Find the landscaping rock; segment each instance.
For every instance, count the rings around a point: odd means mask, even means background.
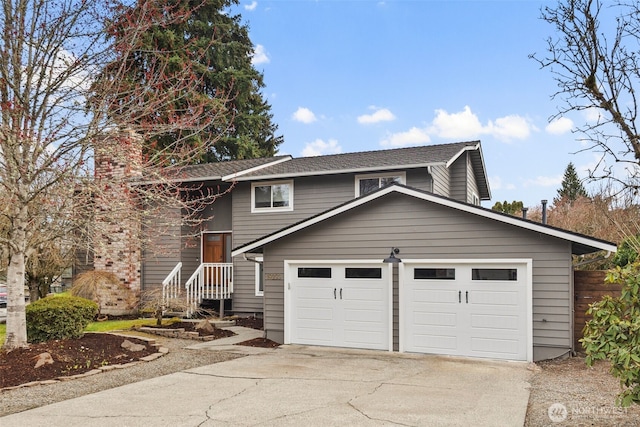
[[[133,352],[143,351],[146,347],[144,345],[140,344],[136,344],[128,340],[124,340],[122,344],[121,343],[121,347]]]
[[[36,361],[34,368],[35,369],[37,369],[45,365],[54,363],[54,361],[50,353],[46,352],[44,352],[35,357]]]
[[[213,325],[207,320],[205,319],[196,324],[195,329],[198,331],[202,331],[206,333],[211,334],[213,333],[215,329]]]

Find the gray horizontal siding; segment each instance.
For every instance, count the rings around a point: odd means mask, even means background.
[[[399,257],[409,259],[442,259],[533,258],[533,313],[534,325],[533,336],[534,346],[551,346],[558,355],[571,348],[570,328],[571,322],[570,278],[571,270],[570,247],[568,242],[494,221],[401,195],[393,195],[377,200],[266,246],[267,262],[265,269],[271,273],[283,274],[283,261],[299,259],[381,259],[388,255],[390,247],[398,246],[401,250]],[[284,283],[278,279],[265,282],[265,327],[278,336],[284,329],[283,296]],[[396,316],[394,330],[398,328]]]
[[[294,183],[294,210],[289,212],[257,213],[251,213],[251,183],[238,183],[233,190],[233,246],[236,247],[293,224],[343,203],[352,200],[355,196],[355,174],[342,174],[332,176],[295,178]],[[234,311],[251,313],[262,310],[263,304],[262,297],[255,297],[255,281],[253,265],[240,259],[234,259]],[[424,190],[431,190],[431,178],[425,168],[406,171],[407,185]]]
[[[467,161],[468,155],[465,151],[450,167],[450,178],[451,182],[450,187],[450,197],[463,202],[467,202],[467,196],[468,192],[467,187]]]
[[[142,289],[145,290],[160,288],[163,281],[177,264],[180,260],[181,238],[180,213],[179,209],[164,208],[159,214],[159,218],[149,225],[145,227],[144,234],[146,238],[144,245],[142,265]]]
[[[467,202],[473,203],[473,197],[474,193],[479,199],[479,192],[477,183],[473,167],[473,165],[469,156],[467,156],[467,169],[466,176]]]
[[[451,192],[450,187],[450,170],[444,165],[437,165],[432,167],[433,187],[432,193],[446,197],[450,197]]]

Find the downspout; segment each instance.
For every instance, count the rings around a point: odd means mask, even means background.
[[[434,181],[432,171],[432,167],[433,166],[429,165],[427,167],[427,174],[429,175],[430,179],[430,190],[429,190],[433,195],[434,191]]]
[[[259,261],[255,259],[252,259],[247,257],[246,253],[243,253],[243,259],[246,261],[252,262],[258,264],[263,264],[263,261]]]

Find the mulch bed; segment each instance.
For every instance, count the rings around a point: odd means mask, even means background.
[[[87,333],[83,337],[76,339],[55,340],[47,342],[30,344],[29,348],[20,348],[8,352],[0,350],[0,388],[15,386],[34,381],[42,381],[81,374],[104,366],[124,364],[139,360],[143,357],[156,353],[158,348],[145,341],[134,338],[100,333]],[[50,353],[53,360],[53,364],[46,364],[36,369],[34,367],[39,355],[46,352]],[[145,346],[143,350],[134,352],[120,346],[125,340]]]

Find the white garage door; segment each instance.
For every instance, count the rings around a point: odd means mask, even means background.
[[[388,264],[376,263],[321,264],[305,263],[289,263],[285,303],[287,316],[285,330],[285,341],[290,343],[314,345],[387,350],[390,344],[390,270]]]
[[[401,346],[401,351],[519,360],[528,360],[529,330],[528,313],[530,305],[529,297],[527,263],[445,263],[405,263],[403,273]]]

